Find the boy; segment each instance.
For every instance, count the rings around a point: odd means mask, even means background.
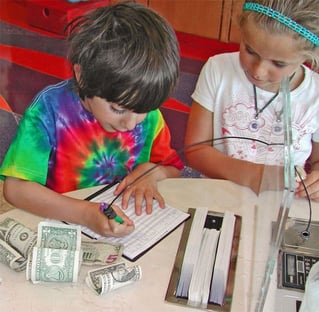
[[[126,209],[129,197],[134,196],[136,213],[141,215],[141,205],[145,200],[147,213],[151,213],[153,197],[164,207],[164,201],[157,189],[157,181],[170,177],[178,177],[182,168],[182,162],[170,146],[170,133],[158,108],[169,96],[177,81],[179,64],[178,46],[174,31],[163,18],[144,6],[134,3],[122,3],[112,6],[99,8],[84,16],[77,18],[68,25],[69,58],[73,68],[74,78],[46,88],[36,96],[22,119],[18,132],[0,169],[0,176],[5,177],[4,192],[6,200],[13,205],[43,217],[56,219],[84,225],[104,236],[123,236],[134,230],[133,222],[117,207],[113,207],[116,213],[125,221],[121,224],[112,218],[108,218],[100,211],[105,208],[105,203],[99,204],[70,198],[61,194],[75,189],[121,181],[116,190],[116,196],[134,180],[157,163],[164,163],[128,187],[123,194],[122,207]],[[167,155],[175,155],[166,162]]]

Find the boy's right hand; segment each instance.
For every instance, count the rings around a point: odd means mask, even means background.
[[[86,226],[95,232],[103,236],[110,237],[108,236],[115,237],[121,237],[129,234],[134,231],[134,224],[132,220],[128,218],[122,210],[116,205],[112,205],[112,207],[118,216],[122,218],[124,222],[122,224],[118,223],[115,219],[109,219],[104,213],[100,211],[100,203],[94,203],[94,209],[88,209],[87,222]]]

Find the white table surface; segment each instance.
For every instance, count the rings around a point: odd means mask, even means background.
[[[0,262],[0,311],[69,311],[89,311],[142,312],[146,311],[161,312],[200,311],[193,308],[179,306],[165,301],[166,292],[178,247],[183,227],[182,225],[143,256],[135,262],[142,267],[143,276],[141,280],[133,284],[98,297],[85,283],[85,277],[90,267],[81,265],[79,280],[76,284],[47,283],[33,284],[25,279],[25,272],[16,273]],[[242,224],[232,306],[232,311],[241,312],[252,310],[251,304],[256,298],[258,292],[251,289],[252,281],[255,277],[253,270],[256,250],[254,249],[256,228],[256,216],[254,212],[256,200],[256,195],[250,190],[227,181],[208,179],[167,179],[159,183],[159,188],[166,201],[170,205],[185,211],[190,207],[194,208],[207,207],[211,210],[223,212],[229,210],[242,216]],[[40,218],[18,209],[0,215],[0,219],[11,216],[27,226],[36,230]],[[304,218],[306,204],[304,200],[297,200],[291,210],[291,214]],[[274,308],[275,301],[276,283],[273,280],[270,293],[271,299],[266,302],[267,311],[280,311]],[[84,198],[98,188],[94,188],[68,193],[72,197]],[[319,220],[318,209],[314,209],[313,218]],[[267,255],[256,261],[263,261]],[[264,276],[262,271],[259,276]],[[270,211],[278,209],[274,207]],[[263,236],[257,239],[263,240]],[[128,265],[133,264],[127,261]],[[269,231],[269,227],[265,228]]]

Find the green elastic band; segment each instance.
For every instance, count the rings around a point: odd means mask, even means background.
[[[117,223],[122,224],[124,223],[124,221],[121,217],[117,215],[111,206],[111,205],[108,204],[104,202],[100,203],[100,211],[106,216],[110,219],[114,219]]]
[[[120,216],[116,215],[116,217],[114,219],[117,223],[122,224],[124,223],[124,221]]]
[[[305,38],[312,43],[317,47],[319,46],[319,38],[318,36],[299,24],[279,12],[274,10],[270,8],[257,3],[249,2],[248,2],[244,4],[243,9],[245,11],[254,11],[268,16],[278,21],[292,30],[296,32]]]

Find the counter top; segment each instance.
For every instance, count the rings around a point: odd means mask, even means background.
[[[145,311],[160,312],[175,312],[186,311],[184,307],[165,302],[165,296],[182,232],[183,226],[182,225],[135,262],[141,266],[143,274],[142,279],[133,284],[98,297],[85,283],[85,276],[91,267],[81,266],[79,280],[77,284],[33,284],[25,279],[25,272],[17,273],[0,263],[0,311],[65,311],[70,308],[75,311],[92,311],[141,312]],[[229,210],[242,216],[242,224],[237,263],[232,307],[232,311],[250,311],[257,299],[259,291],[253,289],[255,277],[260,281],[264,275],[262,270],[257,274],[257,264],[267,260],[267,252],[263,245],[267,246],[271,232],[271,221],[276,218],[278,209],[276,205],[263,210],[267,212],[268,217],[260,223],[258,219],[263,218],[256,204],[258,198],[251,190],[228,181],[208,179],[167,179],[159,183],[159,189],[168,204],[185,211],[189,208],[207,207],[212,211],[222,212]],[[9,216],[16,219],[30,228],[36,229],[41,218],[21,210],[15,209],[0,215],[0,219]],[[70,197],[84,198],[99,188],[92,188],[66,194]],[[297,215],[301,213],[306,201],[300,200],[292,210]],[[275,198],[266,193],[262,199],[263,203],[267,206],[267,197],[271,201]],[[188,307],[187,311],[191,312],[200,310]],[[261,251],[260,256],[256,257],[260,253],[255,249],[258,244]],[[319,218],[318,212],[314,211],[314,218]],[[259,225],[264,223],[264,228]]]

